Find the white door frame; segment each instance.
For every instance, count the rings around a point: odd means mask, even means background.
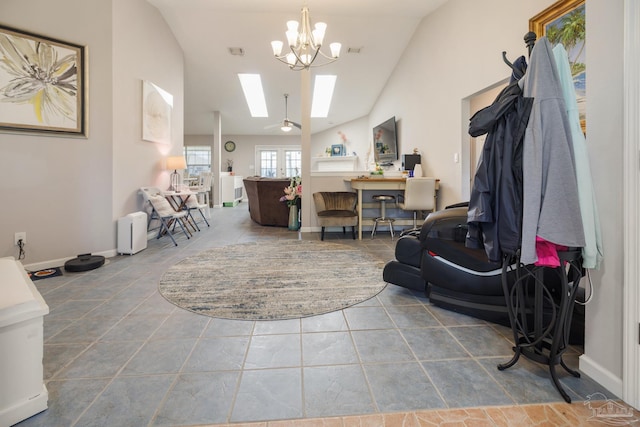
[[[261,159],[260,155],[261,151],[276,151],[284,153],[286,151],[301,151],[301,145],[255,145],[255,156],[256,174],[260,176],[261,164]],[[278,163],[279,167],[277,169],[277,178],[284,178],[284,156],[278,156]]]
[[[640,219],[640,139],[640,80],[640,60],[637,53],[640,49],[640,3],[636,0],[624,0],[624,7],[624,130],[624,180],[623,185],[624,231],[624,253],[623,352],[622,381],[624,401],[636,408],[640,408],[640,310]]]

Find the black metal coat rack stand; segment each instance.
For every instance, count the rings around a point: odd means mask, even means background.
[[[497,365],[499,370],[508,369],[516,363],[521,355],[539,363],[548,365],[553,384],[567,403],[571,403],[571,399],[559,382],[555,369],[558,364],[575,377],[580,377],[580,373],[571,369],[564,363],[562,357],[568,346],[572,315],[580,280],[584,273],[580,248],[563,251],[558,251],[561,266],[556,268],[517,264],[515,279],[510,282],[507,274],[514,259],[504,259],[502,271],[502,283],[515,344],[513,357],[509,362]]]

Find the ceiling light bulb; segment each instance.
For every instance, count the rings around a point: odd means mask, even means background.
[[[282,131],[287,132],[291,131],[292,129],[292,128],[287,122],[287,124],[282,126],[281,129]]]
[[[338,58],[340,54],[341,47],[341,43],[333,42],[335,43],[331,43],[330,46],[331,54],[333,58]]]
[[[296,61],[296,57],[294,53],[291,52],[286,55],[286,59],[287,63],[291,66],[295,65]]]
[[[326,30],[327,26],[327,24],[322,22],[319,22],[315,24],[315,28],[312,33],[313,33],[314,42],[318,47],[322,45]]]
[[[289,21],[287,21],[287,29],[291,31],[297,32],[298,30],[299,23],[297,21],[291,20]]]
[[[276,56],[280,56],[282,51],[283,43],[282,41],[272,41],[271,43],[274,55]]]
[[[288,43],[289,46],[293,48],[298,44],[298,33],[297,31],[289,30],[290,31],[286,31],[286,35]]]

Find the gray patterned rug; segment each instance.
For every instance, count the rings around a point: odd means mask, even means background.
[[[343,309],[371,298],[383,290],[386,285],[382,278],[382,270],[384,263],[357,249],[346,245],[316,241],[303,241],[283,240],[232,245],[208,250],[185,259],[170,268],[160,279],[159,291],[167,300],[184,309],[197,313],[220,318],[250,320],[276,320],[306,317]]]

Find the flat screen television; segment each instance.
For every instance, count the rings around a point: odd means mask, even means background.
[[[398,149],[397,130],[395,117],[391,117],[391,118],[378,125],[373,128],[373,141],[375,162],[382,166],[388,166],[398,159]]]

